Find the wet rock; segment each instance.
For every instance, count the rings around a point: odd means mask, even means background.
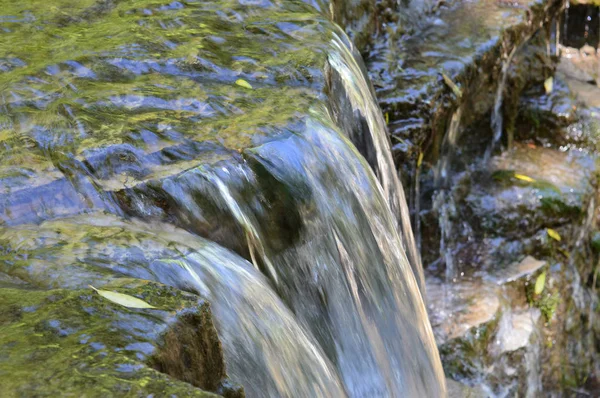
[[[155,307],[154,309],[131,309],[107,300],[90,289],[67,290],[63,289],[40,290],[32,285],[0,288],[1,308],[11,308],[20,315],[10,318],[3,317],[0,345],[0,377],[5,395],[12,396],[41,396],[78,395],[94,396],[117,395],[139,396],[172,394],[199,397],[216,397],[218,392],[231,397],[243,397],[242,391],[227,387],[223,358],[208,304],[197,296],[155,283],[123,279],[102,288],[140,298]],[[186,358],[193,371],[179,369],[167,358],[174,353],[178,353]]]
[[[500,302],[497,289],[494,285],[480,281],[464,281],[445,283],[428,278],[427,290],[429,314],[438,344],[443,344],[448,341],[459,338],[463,338],[472,330],[480,327],[494,320],[500,309]]]
[[[538,260],[531,256],[526,256],[524,259],[517,263],[512,264],[506,268],[501,270],[497,270],[494,276],[492,277],[497,284],[501,285],[510,282],[516,281],[522,278],[528,278],[533,275],[539,270],[547,265],[546,261]]]
[[[538,321],[540,317],[540,311],[534,308],[518,312],[509,312],[504,314],[500,320],[498,331],[495,337],[495,344],[499,354],[510,352],[526,347],[530,342],[531,337],[538,327]]]
[[[518,115],[515,122],[515,136],[518,141],[529,141],[541,146],[563,147],[572,144],[585,147],[589,146],[589,139],[580,135],[572,134],[574,130],[567,128],[578,121],[579,117],[578,111],[579,106],[564,78],[558,74],[553,77],[553,90],[549,93],[545,93],[542,82],[532,89],[525,92],[519,101]]]
[[[565,80],[574,96],[584,105],[590,108],[600,108],[600,54],[597,53],[596,49],[587,46],[578,50],[571,48],[562,48],[563,52],[560,63],[558,67],[558,71],[565,76]]]
[[[476,125],[481,118],[489,113],[493,105],[497,86],[500,80],[501,63],[514,49],[519,47],[540,28],[543,20],[558,12],[561,2],[528,2],[517,7],[508,7],[501,2],[487,1],[451,3],[449,7],[441,6],[436,14],[423,20],[412,35],[397,37],[391,34],[370,52],[366,60],[371,78],[375,86],[382,110],[388,115],[394,153],[398,165],[405,173],[406,182],[410,182],[414,176],[415,163],[421,151],[425,153],[425,159],[435,163],[441,154],[443,138],[454,112],[460,106],[469,111],[462,114],[461,126]],[[459,87],[463,94],[460,98],[456,98],[441,75],[444,74]],[[480,130],[472,130],[489,141],[491,134],[490,129]],[[479,139],[470,134],[467,139],[467,144]]]
[[[473,214],[481,223],[473,225],[483,232],[508,237],[534,233],[545,226],[558,226],[571,222],[578,222],[583,219],[589,202],[593,194],[594,165],[593,160],[583,153],[559,151],[537,147],[531,148],[525,145],[517,145],[514,150],[505,153],[492,161],[492,175],[483,173],[480,183],[472,185],[471,191],[465,200],[467,214]]]
[[[485,392],[481,387],[470,387],[458,382],[451,379],[447,379],[448,393],[448,398],[488,398],[490,395]]]

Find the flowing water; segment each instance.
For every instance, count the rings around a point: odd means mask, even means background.
[[[501,62],[500,80],[497,87],[491,118],[491,127],[493,134],[492,140],[484,156],[484,161],[488,161],[496,148],[498,147],[502,138],[503,128],[503,121],[502,106],[504,93],[510,66],[513,58],[519,47],[520,46],[514,46],[509,54],[504,54],[503,58]],[[512,138],[509,136],[508,143],[508,147],[512,147]]]
[[[452,165],[453,159],[457,151],[456,144],[460,134],[461,120],[463,109],[460,105],[452,114],[448,128],[444,136],[440,158],[437,166],[435,178],[435,185],[439,188],[433,199],[433,208],[438,215],[438,219],[440,230],[440,255],[445,265],[445,272],[446,280],[450,282],[455,276],[455,270],[452,250],[453,252],[452,240],[454,236],[453,225],[453,220],[456,210],[451,190],[452,184]]]
[[[52,275],[28,268],[18,275],[41,288],[74,287],[103,283],[91,269],[156,281],[204,295],[211,303],[231,378],[245,387],[248,396],[442,396],[445,390],[443,373],[421,294],[422,272],[411,229],[405,198],[391,159],[384,123],[360,59],[344,34],[312,6],[301,1],[192,1],[78,2],[65,0],[55,7],[40,1],[5,4],[1,67],[0,227],[11,243],[25,230],[33,247],[13,246],[14,253],[35,253],[54,265]],[[69,247],[43,237],[47,230],[84,228],[93,224],[93,243],[111,246],[102,261],[78,257]],[[132,243],[117,240],[118,232],[134,228]],[[60,266],[76,257],[80,268]],[[2,262],[0,272],[11,274],[13,268]],[[135,228],[126,220],[136,216]],[[135,260],[143,252],[144,261]]]

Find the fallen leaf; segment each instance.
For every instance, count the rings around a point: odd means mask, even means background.
[[[547,232],[548,236],[557,241],[561,241],[561,237],[559,233],[553,229],[547,228]]]
[[[553,77],[550,77],[544,81],[544,86],[546,94],[550,94],[553,90]]]
[[[386,112],[385,114],[385,118],[386,124],[389,124],[389,113]]]
[[[545,285],[546,277],[546,271],[543,271],[537,278],[535,283],[534,290],[535,295],[537,295],[541,294],[544,289]]]
[[[418,158],[417,163],[417,167],[420,167],[422,163],[423,159],[423,152],[420,152]]]
[[[528,176],[520,174],[515,173],[514,176],[516,178],[523,181],[528,182],[534,182],[536,181],[532,178]]]
[[[462,91],[452,80],[449,76],[444,73],[441,73],[444,81],[446,85],[450,88],[458,99],[462,98]]]
[[[254,88],[248,82],[243,79],[239,79],[234,83],[237,84],[237,85],[251,90]]]
[[[98,289],[90,285],[88,286],[96,291],[99,295],[117,304],[130,308],[143,308],[150,309],[157,308],[142,300],[129,295],[115,292]]]

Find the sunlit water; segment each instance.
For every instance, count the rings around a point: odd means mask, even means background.
[[[248,396],[443,396],[445,388],[441,365],[419,288],[422,277],[403,192],[391,159],[384,123],[360,60],[340,29],[306,2],[225,1],[156,2],[142,0],[104,3],[66,1],[54,6],[41,1],[5,4],[1,67],[0,221],[4,234],[18,233],[24,227],[34,235],[50,225],[68,225],[74,215],[83,224],[103,213],[112,214],[104,224],[131,228],[125,219],[137,216],[136,233],[148,235],[167,248],[179,241],[156,225],[175,225],[194,234],[183,233],[189,250],[133,263],[133,249],[113,241],[120,254],[117,274],[150,279],[206,295],[212,305],[230,376],[245,387]],[[27,277],[40,286],[86,286],[92,277],[86,270],[67,268],[50,278],[31,272]],[[32,238],[38,253],[52,252],[52,241]],[[108,245],[116,238],[108,232],[97,237]],[[111,264],[95,262],[88,266],[115,270]]]

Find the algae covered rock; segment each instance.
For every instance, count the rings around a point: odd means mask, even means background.
[[[220,344],[213,324],[209,305],[196,295],[155,283],[123,279],[103,287],[109,291],[115,291],[142,299],[155,308],[149,309],[133,309],[107,300],[90,288],[73,290],[59,289],[41,290],[32,285],[3,283],[0,292],[2,319],[0,326],[0,379],[4,396],[99,396],[114,395],[146,397],[149,393],[158,396],[178,396],[217,397],[216,393],[228,396],[241,396],[241,392],[228,386]],[[175,362],[172,355],[182,355],[189,367],[181,370],[179,357]]]
[[[530,147],[526,145],[517,145],[514,150],[505,153],[492,161],[492,175],[484,174],[472,184],[471,192],[465,199],[468,214],[472,214],[482,222],[476,227],[493,235],[512,236],[519,236],[524,233],[531,234],[545,227],[559,226],[571,222],[575,222],[583,219],[589,202],[594,193],[593,185],[595,168],[593,159],[584,153],[575,151],[564,152],[538,147]]]

